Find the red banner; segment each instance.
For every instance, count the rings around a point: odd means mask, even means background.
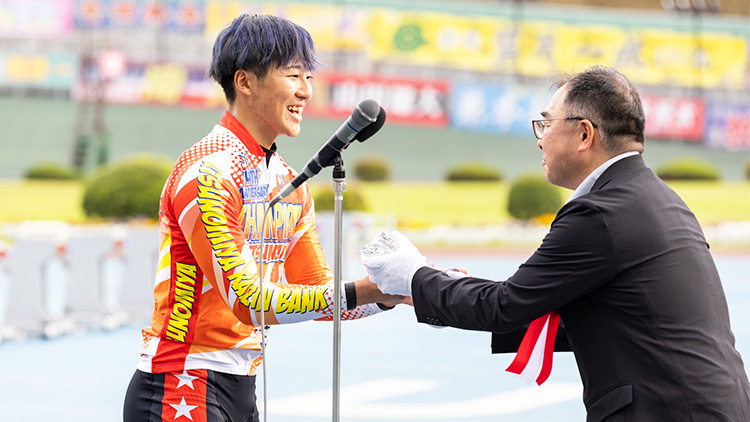
[[[359,101],[366,99],[375,99],[386,112],[388,123],[403,123],[415,125],[425,125],[435,127],[447,127],[449,120],[448,105],[450,86],[447,81],[437,80],[394,78],[371,75],[361,75],[338,73],[320,73],[315,76],[313,100],[307,110],[310,115],[337,118],[348,116]]]
[[[645,133],[646,138],[671,139],[679,139],[689,141],[701,141],[705,122],[705,104],[700,100],[692,98],[666,97],[645,95],[641,97],[646,118]]]

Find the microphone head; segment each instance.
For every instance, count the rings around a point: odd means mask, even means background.
[[[367,99],[359,102],[352,113],[351,118],[353,121],[356,130],[360,130],[365,127],[376,121],[381,108],[375,100]]]
[[[369,138],[377,132],[382,128],[385,122],[386,118],[386,112],[382,107],[378,106],[379,108],[379,112],[375,121],[362,129],[362,130],[353,138],[360,142],[363,142]]]

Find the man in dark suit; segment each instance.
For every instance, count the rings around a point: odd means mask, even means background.
[[[741,357],[735,348],[724,291],[699,223],[683,201],[645,165],[643,159],[645,118],[639,95],[626,78],[615,70],[598,66],[558,81],[556,92],[539,120],[533,122],[546,178],[551,183],[575,191],[559,211],[540,247],[507,281],[500,282],[447,273],[424,265],[425,260],[404,237],[392,252],[364,262],[372,279],[384,293],[412,295],[418,321],[431,324],[498,333],[498,339],[549,313],[558,312],[583,381],[587,421],[680,421],[750,421],[750,388]]]

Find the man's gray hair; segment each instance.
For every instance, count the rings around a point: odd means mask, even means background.
[[[555,78],[552,85],[557,88],[566,87],[567,91],[565,102],[567,117],[580,117],[588,119],[597,125],[603,148],[608,152],[620,153],[630,142],[645,143],[644,131],[645,125],[645,116],[640,97],[637,91],[626,77],[614,69],[598,65],[586,69],[579,73],[571,75],[562,75]]]

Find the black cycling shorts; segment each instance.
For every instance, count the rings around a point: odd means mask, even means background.
[[[256,406],[255,385],[255,376],[232,375],[203,369],[172,372],[153,374],[136,370],[127,389],[124,406],[124,422],[156,422],[182,420],[197,422],[259,422],[259,413]]]

